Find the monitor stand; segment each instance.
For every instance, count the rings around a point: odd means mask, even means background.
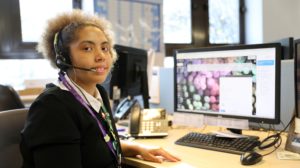
[[[226,128],[227,130],[234,134],[241,135],[242,137],[246,137],[250,139],[257,139],[258,141],[259,137],[258,136],[252,135],[242,134],[242,130],[240,129],[230,128]]]
[[[300,123],[300,116],[299,119],[296,115],[296,113],[294,110],[294,116],[295,116],[292,122],[290,127],[289,128],[288,136],[287,139],[285,149],[292,152],[299,153],[300,155],[300,135],[299,131]]]
[[[228,128],[231,132],[241,134],[241,130],[244,129],[249,129],[249,124],[248,120],[245,119],[229,118],[218,116],[219,117],[204,115],[204,122],[203,124],[219,126],[221,127]]]
[[[242,134],[242,130],[240,129],[232,128],[228,128],[226,129],[233,133],[238,134]]]

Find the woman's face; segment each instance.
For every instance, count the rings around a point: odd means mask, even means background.
[[[112,56],[110,52],[111,45],[109,43],[105,35],[102,30],[94,26],[87,26],[77,30],[75,39],[70,45],[70,58],[73,66],[81,67],[89,69],[93,68],[96,72],[91,71],[87,71],[76,69],[70,69],[68,73],[73,80],[80,84],[87,85],[93,85],[104,82],[111,68],[112,64]]]

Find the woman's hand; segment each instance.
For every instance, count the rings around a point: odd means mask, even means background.
[[[124,156],[131,157],[137,157],[147,161],[150,161],[160,163],[164,161],[162,160],[167,160],[172,162],[176,162],[181,160],[177,157],[169,153],[162,148],[147,147],[145,146],[139,145],[135,143],[125,141],[121,141],[121,145]]]
[[[167,160],[172,162],[176,162],[181,160],[177,157],[173,155],[172,155],[166,151],[162,148],[155,148],[151,149],[140,147],[140,152],[139,156],[144,160],[149,161],[160,163],[164,161],[162,160]]]

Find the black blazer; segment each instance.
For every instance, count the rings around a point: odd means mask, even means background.
[[[52,84],[36,99],[30,108],[25,126],[21,133],[21,142],[20,147],[23,158],[23,168],[109,168],[116,167],[116,159],[103,139],[102,134],[94,118],[89,113],[86,108],[79,103],[69,91],[62,90],[58,87]],[[108,97],[103,87],[99,85],[98,88],[102,97],[104,104],[110,115],[114,131],[117,136],[117,133],[112,115]],[[102,116],[95,112],[96,115],[101,122],[103,122]],[[120,145],[119,138],[118,141]]]

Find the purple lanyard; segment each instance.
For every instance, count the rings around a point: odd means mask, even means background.
[[[121,158],[121,157],[117,155],[115,149],[114,151],[113,145],[109,137],[109,136],[98,119],[97,118],[93,111],[89,106],[76,91],[70,84],[66,79],[64,75],[66,74],[64,72],[60,72],[59,75],[59,79],[63,84],[73,95],[88,111],[97,122],[98,126],[101,131],[103,135],[103,137],[105,141],[108,145],[110,149],[116,158],[117,158],[118,164],[120,164]]]

